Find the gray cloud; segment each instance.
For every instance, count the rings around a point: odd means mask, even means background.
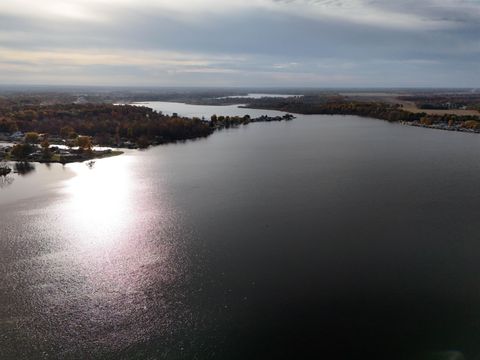
[[[477,86],[480,80],[478,60],[480,54],[479,25],[480,4],[474,1],[434,0],[392,2],[384,0],[257,0],[247,4],[243,1],[232,0],[227,6],[221,0],[208,0],[201,4],[190,0],[178,1],[86,0],[64,1],[65,7],[57,9],[53,0],[42,1],[45,11],[39,12],[33,0],[18,0],[20,4],[9,3],[0,5],[0,70],[3,83],[69,83],[135,85],[179,85],[342,86]],[[18,8],[32,3],[31,11]]]

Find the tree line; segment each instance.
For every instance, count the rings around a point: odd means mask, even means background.
[[[11,133],[17,131],[28,132],[45,133],[67,139],[75,139],[79,134],[92,137],[96,143],[103,145],[115,145],[125,141],[148,144],[153,142],[162,143],[208,136],[214,131],[209,123],[196,118],[193,119],[175,116],[168,116],[146,107],[127,105],[99,104],[58,104],[54,105],[28,105],[19,107],[10,111],[0,110],[0,132],[6,132]]]
[[[248,106],[249,108],[268,109],[302,114],[345,115],[352,115],[375,118],[393,122],[418,122],[427,125],[442,123],[473,128],[480,128],[480,116],[470,115],[461,115],[447,114],[443,115],[429,114],[422,112],[418,113],[414,113],[404,110],[401,104],[392,104],[381,102],[368,102],[320,99],[315,97],[305,97],[301,98],[279,99],[269,99],[265,98],[251,100]]]

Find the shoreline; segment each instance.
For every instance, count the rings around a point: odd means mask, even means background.
[[[392,114],[396,111],[406,114],[406,117],[417,117],[415,120],[403,120],[391,119],[377,115],[376,117],[374,113],[370,114],[366,114],[354,111],[336,112],[312,112],[296,111],[292,109],[269,107],[262,108],[251,106],[245,106],[245,108],[260,110],[272,110],[292,113],[292,114],[308,116],[312,115],[333,116],[337,115],[344,116],[357,116],[363,118],[370,118],[410,126],[441,130],[476,134],[480,134],[480,116],[467,115],[465,116],[451,115],[447,117],[449,115],[430,115],[423,113],[425,116],[419,119],[417,115],[422,115],[422,113],[415,113],[400,108],[387,111],[386,114]],[[445,119],[452,119],[455,119],[451,126]],[[423,123],[425,117],[431,123]],[[469,124],[469,122],[474,124]]]
[[[412,122],[401,122],[402,125],[410,126],[415,127],[420,127],[422,128],[438,130],[454,132],[458,132],[474,134],[480,134],[480,129],[475,129],[458,127],[450,126],[443,124],[434,124],[430,125]]]
[[[150,139],[140,137],[135,141],[128,138],[122,138],[122,143],[114,145],[101,142],[92,147],[93,140],[97,135],[88,136],[84,135],[78,136],[78,139],[88,139],[88,146],[78,144],[76,148],[69,147],[68,150],[64,144],[68,141],[63,138],[63,143],[54,143],[48,147],[43,147],[43,143],[39,145],[41,139],[34,142],[27,142],[26,135],[35,134],[38,138],[41,133],[35,132],[15,134],[17,136],[24,136],[23,141],[20,142],[14,141],[12,134],[3,134],[11,137],[10,141],[0,141],[0,160],[6,161],[35,163],[58,163],[62,164],[82,162],[122,155],[125,152],[117,149],[145,149],[149,147],[198,139],[207,137],[220,130],[227,128],[236,128],[250,123],[288,121],[295,119],[294,115],[284,112],[283,116],[273,116],[263,115],[251,118],[250,115],[241,116],[217,115],[212,115],[210,120],[200,119],[194,117],[190,119],[179,117],[175,112],[172,117],[173,121],[183,121],[187,120],[198,123],[209,131],[206,133],[198,134],[187,131],[179,130],[180,134],[173,138],[166,136],[160,136]],[[144,107],[153,112],[155,111],[145,103]],[[181,128],[182,123],[174,125]],[[58,141],[59,137],[54,135],[55,140]]]
[[[208,134],[182,134],[183,138],[169,139],[162,138],[158,136],[154,139],[144,139],[140,137],[137,143],[127,138],[122,140],[125,144],[137,149],[199,138],[211,135],[217,131],[226,128],[234,128],[256,122],[287,121],[295,119],[293,114],[308,115],[351,115],[398,123],[416,127],[476,134],[480,133],[480,121],[473,117],[461,117],[455,116],[453,124],[438,116],[425,117],[430,123],[424,122],[424,118],[419,119],[419,114],[408,111],[400,107],[393,107],[372,103],[342,103],[328,103],[315,106],[311,104],[291,104],[287,106],[279,107],[272,103],[264,107],[254,103],[246,104],[235,104],[237,108],[257,110],[271,110],[284,113],[284,116],[270,116],[264,115],[256,117],[244,116],[222,116],[212,115],[210,120],[199,120],[204,126],[208,126]],[[62,149],[56,148],[53,153],[42,149],[37,145],[30,145],[37,149],[28,154],[14,157],[10,148],[19,145],[11,141],[0,141],[0,145],[5,145],[2,160],[5,161],[48,164],[57,163],[61,164],[78,163],[122,155],[125,151],[113,149],[121,149],[115,147],[102,150]],[[144,107],[155,113],[147,102],[135,102],[130,105]],[[171,118],[176,119],[183,119],[175,113]],[[99,144],[98,148],[107,147]],[[28,142],[21,145],[28,146]]]
[[[90,161],[108,158],[123,155],[126,151],[117,150],[113,150],[109,152],[100,151],[99,153],[84,157],[71,157],[71,158],[56,154],[49,159],[36,158],[24,159],[15,158],[7,157],[1,159],[6,162],[21,163],[29,163],[52,164],[59,164],[82,163]],[[0,170],[0,176],[7,175],[9,173],[3,174]]]

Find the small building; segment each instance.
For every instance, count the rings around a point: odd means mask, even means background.
[[[24,134],[23,132],[19,131],[17,131],[10,135],[10,140],[14,141],[18,141],[23,139],[25,135]]]

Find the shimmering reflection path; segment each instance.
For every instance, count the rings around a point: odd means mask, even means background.
[[[139,157],[127,155],[98,162],[91,170],[84,164],[69,165],[76,176],[66,182],[52,204],[34,198],[2,209],[2,225],[0,250],[2,254],[0,295],[0,359],[26,358],[101,357],[124,351],[134,345],[142,344],[153,336],[158,336],[165,345],[176,332],[187,328],[188,311],[182,303],[182,283],[184,279],[187,261],[181,249],[188,234],[181,229],[181,216],[176,213],[163,189],[161,181],[153,176],[148,178],[136,176],[145,164],[138,163]]]

